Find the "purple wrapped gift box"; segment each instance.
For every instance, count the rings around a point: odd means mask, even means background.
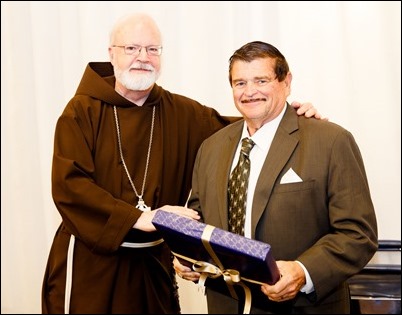
[[[279,280],[280,274],[275,261],[271,254],[271,248],[269,244],[259,241],[247,238],[234,233],[169,212],[160,209],[155,215],[152,222],[181,263],[190,267],[199,266],[205,263],[214,265],[221,270],[234,270],[238,272],[241,279],[245,284],[252,283],[264,283],[273,284]]]

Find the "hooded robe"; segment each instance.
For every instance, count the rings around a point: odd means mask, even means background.
[[[123,242],[143,243],[158,240],[162,237],[156,232],[145,232],[132,228],[143,211],[135,208],[138,201],[137,194],[142,194],[146,204],[153,209],[166,205],[185,205],[190,191],[193,165],[197,151],[202,141],[237,118],[223,117],[215,110],[186,97],[172,93],[155,84],[145,103],[139,106],[122,97],[114,89],[115,79],[112,65],[108,62],[88,64],[74,97],[69,101],[58,121],[55,130],[52,172],[52,196],[62,219],[51,246],[42,289],[42,313],[65,313],[65,299],[67,294],[66,310],[72,313],[112,314],[135,313],[179,313],[180,309],[171,253],[166,243],[144,248],[120,247]],[[119,150],[117,124],[120,135],[123,158],[137,193],[135,193],[124,168]],[[153,136],[150,142],[153,108],[155,112]],[[144,178],[150,144],[150,150],[147,174]],[[66,289],[66,275],[71,280]],[[117,123],[114,113],[114,105],[117,113]]]

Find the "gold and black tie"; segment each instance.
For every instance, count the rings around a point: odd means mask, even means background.
[[[250,170],[250,162],[249,155],[251,150],[255,144],[250,138],[244,138],[242,141],[242,146],[238,163],[232,172],[230,176],[228,188],[229,208],[229,231],[237,234],[244,235],[244,227],[247,197],[248,181]]]

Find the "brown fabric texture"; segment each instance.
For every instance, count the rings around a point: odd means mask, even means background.
[[[42,297],[42,312],[55,314],[64,312],[64,303],[67,248],[71,233],[76,237],[74,257],[70,313],[115,314],[132,313],[179,313],[179,308],[171,254],[166,244],[144,249],[120,248],[122,241],[147,242],[160,238],[157,233],[147,233],[131,228],[142,212],[135,208],[137,200],[120,159],[112,104],[116,106],[119,119],[123,156],[136,187],[141,187],[145,169],[152,116],[152,108],[156,106],[154,134],[144,195],[145,203],[153,209],[166,205],[185,205],[190,189],[192,168],[198,148],[203,140],[219,129],[231,122],[232,118],[222,117],[214,110],[186,97],[171,93],[156,84],[143,106],[137,106],[115,93],[113,69],[110,63],[89,63],[75,95],[68,103],[57,122],[55,133],[52,175],[52,193],[55,204],[62,218],[62,222],[56,233],[50,252],[43,284]]]

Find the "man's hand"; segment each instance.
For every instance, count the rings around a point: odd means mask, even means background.
[[[297,114],[299,115],[303,115],[308,118],[313,117],[317,119],[320,119],[328,121],[329,119],[326,117],[322,116],[312,104],[313,103],[306,102],[308,103],[302,103],[294,101],[294,102],[291,103],[291,106],[297,109]]]
[[[182,265],[176,257],[174,257],[173,264],[175,270],[177,275],[181,278],[191,281],[198,281],[200,277],[200,273],[193,271],[192,270],[192,269],[186,266]]]
[[[280,272],[281,276],[280,280],[276,284],[272,285],[264,284],[261,287],[261,291],[271,300],[277,302],[281,302],[295,298],[295,297],[302,287],[305,285],[306,281],[304,272],[301,266],[295,261],[277,261],[278,268]]]

